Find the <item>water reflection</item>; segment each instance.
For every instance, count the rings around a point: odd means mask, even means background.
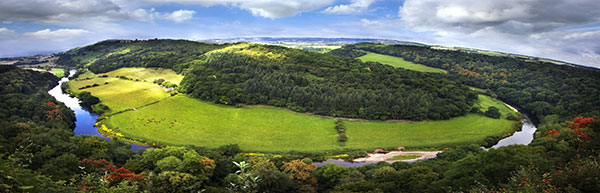
[[[80,102],[77,98],[71,97],[67,94],[62,92],[61,85],[69,80],[68,78],[72,77],[75,74],[76,70],[69,70],[69,76],[62,78],[59,82],[59,84],[48,92],[51,96],[55,97],[57,101],[63,102],[67,107],[74,111],[76,118],[76,126],[74,130],[75,135],[88,135],[97,136],[101,137],[110,141],[111,139],[107,137],[102,135],[94,125],[99,115],[90,112],[85,109],[79,104]],[[133,151],[137,151],[140,149],[144,149],[149,147],[147,146],[134,144],[130,144]]]

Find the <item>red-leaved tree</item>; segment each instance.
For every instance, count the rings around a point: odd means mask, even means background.
[[[576,117],[569,125],[570,128],[575,129],[580,128],[584,128],[588,127],[591,123],[595,121],[595,120],[596,119],[592,118]]]

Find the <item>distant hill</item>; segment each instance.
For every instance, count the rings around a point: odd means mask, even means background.
[[[273,37],[250,37],[246,38],[237,38],[219,39],[215,39],[199,40],[200,42],[215,43],[227,43],[248,42],[252,43],[275,44],[293,44],[316,45],[338,45],[353,44],[357,43],[366,42],[388,44],[415,45],[426,45],[420,43],[405,41],[394,40],[384,39],[362,38],[328,38],[306,37],[285,37],[281,38]]]
[[[425,46],[431,47],[432,49],[458,51],[493,56],[511,57],[520,60],[530,62],[549,63],[561,65],[575,66],[592,69],[596,69],[598,68],[588,67],[580,65],[552,59],[529,56],[517,54],[471,48],[447,46],[431,45],[416,42],[386,39],[366,38],[329,38],[307,37],[284,37],[280,38],[276,37],[243,37],[239,38],[210,39],[202,40],[197,40],[201,42],[212,43],[230,43],[245,42],[267,44],[284,46],[288,47],[304,49],[309,51],[326,52],[331,50],[313,49],[317,46],[339,46],[360,43],[375,43],[391,45],[402,45]],[[329,47],[334,49],[339,47]]]

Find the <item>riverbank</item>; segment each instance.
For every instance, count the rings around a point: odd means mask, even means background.
[[[368,153],[368,156],[366,157],[354,159],[353,162],[378,162],[385,161],[390,163],[398,161],[409,162],[414,162],[420,160],[424,160],[433,158],[437,157],[437,154],[442,152],[444,151],[391,151],[387,153]],[[420,155],[420,157],[412,159],[400,160],[389,160],[392,159],[398,156],[411,156],[414,155]]]
[[[113,140],[99,132],[97,128],[94,126],[99,115],[91,112],[81,106],[78,99],[67,94],[61,89],[61,85],[65,83],[75,74],[76,70],[70,70],[68,77],[64,77],[60,79],[57,86],[48,91],[49,94],[54,97],[58,101],[62,102],[69,108],[74,111],[76,118],[76,126],[74,130],[75,135],[89,135],[96,136],[109,140]],[[141,149],[149,148],[147,146],[136,144],[130,144],[132,150],[137,151]]]

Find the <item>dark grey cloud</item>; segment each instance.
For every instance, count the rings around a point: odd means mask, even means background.
[[[127,15],[122,13],[121,7],[110,0],[78,0],[66,1],[44,0],[32,0],[28,1],[18,0],[4,0],[0,2],[0,20],[18,20],[38,22],[51,23],[83,17],[95,17],[99,16],[106,17],[124,17]]]
[[[600,2],[597,0],[574,0],[570,1],[554,0],[505,0],[501,1],[473,0],[407,0],[404,5],[400,10],[400,16],[408,26],[417,28],[430,29],[439,29],[466,32],[471,32],[487,28],[492,28],[498,32],[523,34],[524,33],[536,33],[549,31],[559,28],[598,22],[600,18]]]
[[[122,0],[29,0],[25,1],[21,0],[2,0],[0,3],[0,21],[9,21],[16,20],[39,23],[54,24],[99,22],[118,20],[126,20],[149,21],[156,19],[170,20],[179,23],[191,19],[195,12],[191,10],[178,10],[171,13],[163,13],[157,12],[153,9],[147,9],[135,8],[140,6],[133,1],[129,2]]]
[[[600,2],[596,0],[500,0],[496,1],[480,0],[406,0],[402,8],[400,7],[399,14],[402,24],[413,30],[432,33],[434,37],[430,38],[430,42],[442,44],[458,44],[464,46],[498,50],[563,60],[585,65],[600,67],[600,48],[597,43],[600,38],[600,28],[594,26],[600,26]]]

